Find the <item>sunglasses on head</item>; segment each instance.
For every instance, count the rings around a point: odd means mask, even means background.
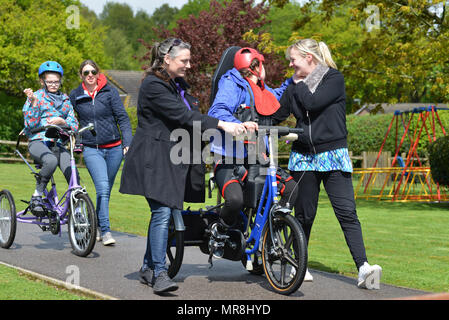
[[[97,71],[93,69],[94,70],[87,70],[83,71],[83,75],[86,76],[88,76],[90,72],[92,75],[97,75],[98,71]]]
[[[175,39],[170,47],[167,52],[168,55],[171,52],[172,48],[181,44],[183,42],[179,39]]]

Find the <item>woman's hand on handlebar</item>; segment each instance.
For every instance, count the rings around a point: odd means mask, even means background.
[[[246,122],[244,122],[243,125],[247,130],[248,131],[250,132],[254,132],[258,130],[258,124],[256,122],[248,121]]]
[[[232,134],[230,135],[237,136],[243,134],[247,132],[245,127],[244,125],[240,123],[226,122],[220,120],[217,127],[220,129],[221,129],[227,133]]]

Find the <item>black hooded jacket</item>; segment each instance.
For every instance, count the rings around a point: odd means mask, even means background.
[[[338,70],[320,65],[306,79],[296,84],[292,83],[284,93],[281,99],[281,107],[273,116],[274,123],[278,123],[284,121],[290,114],[294,115],[297,121],[296,128],[301,128],[305,131],[292,145],[292,151],[304,154],[315,154],[342,148],[347,148],[346,107],[345,101],[346,101],[344,77]]]

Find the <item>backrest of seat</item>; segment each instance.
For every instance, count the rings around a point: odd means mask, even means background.
[[[217,67],[212,78],[211,92],[210,99],[210,107],[215,99],[216,94],[218,90],[218,83],[221,78],[226,72],[234,67],[234,59],[235,53],[242,48],[237,46],[233,46],[226,49],[223,54]]]

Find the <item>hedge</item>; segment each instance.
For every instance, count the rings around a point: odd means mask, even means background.
[[[428,147],[430,165],[431,167],[431,173],[434,181],[444,186],[449,186],[449,135],[439,138]]]
[[[347,115],[348,147],[354,156],[361,155],[363,151],[379,151],[390,123],[393,117],[392,113],[387,114],[369,115],[360,116],[352,115]],[[382,151],[390,151],[393,155],[396,149],[395,140],[396,120],[395,120]],[[425,129],[423,129],[417,150],[420,157],[427,157],[429,142]],[[438,114],[445,130],[449,130],[449,110],[439,110]],[[131,123],[134,131],[137,126],[137,121],[136,108],[127,108]],[[415,114],[409,130],[410,137],[413,137],[413,133],[418,123],[418,114]],[[409,151],[411,144],[407,135],[401,148],[400,153]],[[279,152],[290,152],[291,145],[284,142],[279,143]],[[398,117],[399,121],[398,134],[398,145],[402,137],[404,130],[400,117]],[[437,120],[435,124],[437,138],[444,135]],[[284,124],[291,126],[295,125],[294,117],[290,117]],[[431,127],[431,117],[426,122],[427,128],[432,136]],[[404,121],[408,122],[408,117],[404,115]]]
[[[351,115],[347,116],[348,142],[348,148],[355,155],[359,155],[364,151],[379,151],[388,129],[389,125],[393,118],[393,114],[381,114],[379,115],[369,115],[361,116]],[[429,140],[425,129],[423,129],[420,140],[417,147],[417,152],[420,157],[428,157],[428,150]],[[396,139],[395,135],[396,129],[396,120],[394,120],[392,127],[382,151],[390,151],[394,153],[396,149],[395,143]],[[449,130],[449,110],[439,110],[438,114],[445,130]],[[419,129],[423,122],[418,125],[418,114],[415,114],[411,125],[409,129],[409,136],[413,138],[415,128]],[[408,152],[411,146],[411,144],[408,136],[406,136],[402,145],[400,152]],[[404,128],[400,117],[398,117],[398,145],[404,132]],[[437,138],[443,136],[443,132],[436,118],[435,120],[435,132]],[[433,135],[431,121],[431,114],[425,124],[432,138]],[[408,117],[404,116],[405,125],[407,125]]]

